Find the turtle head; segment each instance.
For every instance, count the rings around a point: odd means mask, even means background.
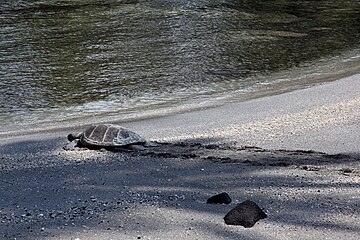
[[[80,139],[80,138],[82,135],[82,133],[72,133],[67,136],[67,137],[70,142],[76,139]]]

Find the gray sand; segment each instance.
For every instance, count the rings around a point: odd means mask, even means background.
[[[220,107],[144,121],[123,124],[148,138],[165,143],[160,147],[139,153],[81,150],[71,152],[62,150],[62,146],[66,144],[67,131],[4,138],[0,140],[0,239],[208,239],[358,239],[360,210],[360,151],[359,147],[360,97],[360,74],[338,81],[298,91],[237,103],[230,103]],[[222,219],[228,211],[244,200],[253,200],[269,215],[249,229],[238,226],[226,226]],[[208,196],[227,191],[234,201],[229,205],[211,205],[206,203]]]

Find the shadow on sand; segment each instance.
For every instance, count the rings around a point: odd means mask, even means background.
[[[359,178],[359,158],[357,153],[346,155],[332,155],[309,151],[270,150],[247,146],[238,146],[234,143],[228,144],[214,144],[222,139],[195,139],[189,142],[167,143],[144,152],[118,152],[81,150],[68,152],[61,149],[66,141],[57,139],[46,140],[22,141],[0,145],[0,221],[0,238],[36,239],[55,238],[71,239],[80,236],[97,239],[129,237],[128,239],[138,236],[175,236],[180,231],[184,238],[190,238],[196,234],[204,235],[219,239],[227,238],[236,239],[270,238],[263,229],[285,225],[297,228],[305,227],[322,231],[330,229],[339,232],[356,233],[360,232],[360,228],[356,223],[341,221],[344,215],[357,216],[359,207],[355,199],[345,197],[353,191],[359,191],[359,182],[352,181]],[[268,218],[260,221],[251,230],[225,225],[222,219],[228,211],[238,203],[248,199],[254,201],[268,213]],[[229,205],[212,205],[206,204],[207,197],[224,191],[228,192],[233,199],[233,203]],[[311,181],[320,176],[321,181]],[[338,220],[332,221],[335,215]]]

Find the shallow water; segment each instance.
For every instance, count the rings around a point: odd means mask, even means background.
[[[229,99],[240,99],[280,89],[284,90],[301,87],[335,78],[322,78],[317,76],[331,72],[335,75],[340,71],[358,71],[360,59],[360,4],[359,0],[347,1],[298,1],[184,0],[137,0],[118,1],[74,0],[26,1],[15,0],[0,4],[0,132],[21,131],[25,129],[67,124],[74,120],[86,123],[101,121],[104,117],[117,121],[142,118],[158,114],[165,114],[218,104]]]

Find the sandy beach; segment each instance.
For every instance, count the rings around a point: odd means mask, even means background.
[[[143,152],[118,152],[86,150],[64,151],[63,147],[67,142],[68,131],[60,131],[11,137],[7,135],[0,139],[0,239],[218,239],[358,239],[360,228],[360,74],[305,89],[246,101],[229,103],[222,106],[153,119],[121,124],[151,140],[162,143],[160,147],[150,148]],[[226,225],[223,219],[226,213],[244,200],[251,200],[257,203],[269,217],[258,221],[253,228]],[[208,197],[225,191],[233,198],[230,205],[214,205],[205,203]],[[85,128],[73,129],[80,131]]]

